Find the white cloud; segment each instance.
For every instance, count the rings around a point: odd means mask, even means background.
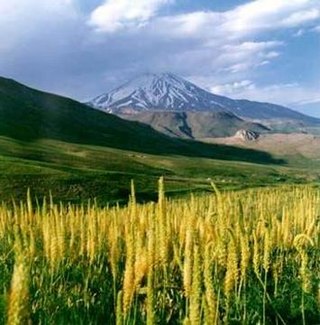
[[[233,10],[226,12],[226,19],[223,28],[233,33],[236,37],[253,34],[264,31],[274,30],[285,27],[296,27],[315,20],[319,18],[319,14],[320,4],[318,0],[256,0],[240,6]]]
[[[275,51],[270,51],[272,52],[268,52],[264,54],[264,57],[267,59],[271,59],[276,58],[280,56],[280,53]]]
[[[234,44],[229,44],[221,47],[220,51],[220,55],[216,59],[216,61],[219,66],[220,70],[229,71],[227,72],[235,73],[252,69],[271,63],[269,61],[276,58],[281,54],[273,49],[278,48],[284,45],[284,43],[279,41],[270,41],[260,42],[246,41],[246,42]]]
[[[289,28],[296,29],[309,28],[311,24],[317,24],[318,13],[320,9],[320,0],[255,0],[225,12],[201,11],[155,18],[150,20],[148,28],[144,28],[143,32],[151,38],[164,39],[179,42],[189,42],[188,50],[182,47],[180,52],[170,58],[166,58],[166,62],[171,61],[173,66],[178,66],[185,62],[185,71],[189,67],[196,70],[195,75],[199,73],[199,66],[205,65],[208,71],[219,72],[223,71],[237,74],[256,69],[270,64],[284,52],[286,43],[276,39],[281,36],[279,32]],[[270,41],[270,32],[274,32],[274,39]],[[278,51],[279,47],[284,47],[284,51]]]
[[[114,32],[127,27],[137,27],[142,26],[155,16],[161,7],[173,1],[171,0],[107,0],[105,3],[95,9],[90,16],[89,24],[95,27],[96,31],[110,32]]]
[[[312,29],[312,31],[320,33],[320,25],[316,26]]]
[[[300,29],[294,33],[293,36],[296,37],[300,37],[304,35],[305,34],[305,30],[304,29]]]
[[[226,96],[235,95],[233,94],[238,93],[245,90],[253,90],[257,87],[256,86],[253,81],[249,80],[244,80],[240,81],[237,81],[232,83],[219,85],[216,85],[210,88],[210,91],[213,93]]]
[[[318,21],[320,17],[320,1],[316,0],[255,0],[225,12],[204,11],[200,11],[183,14],[157,18],[156,26],[163,26],[159,29],[159,33],[166,33],[174,37],[184,37],[209,38],[222,37],[226,40],[233,40],[250,36],[269,31],[276,31],[280,29],[301,27],[307,24],[313,23]]]
[[[190,13],[159,17],[153,21],[156,32],[161,35],[169,35],[174,38],[183,38],[190,37],[200,39],[210,39],[214,38],[213,41],[215,41],[215,37],[219,37],[219,29],[221,25],[224,21],[225,17],[224,13],[220,13],[211,11],[198,11],[196,12],[192,12]]]
[[[240,44],[232,45],[227,45],[223,48],[231,52],[235,51],[244,52],[255,52],[283,45],[285,43],[278,41],[273,41],[259,42],[247,41]]]
[[[255,57],[258,59],[270,59],[278,57],[281,53],[274,51],[269,51],[273,49],[284,45],[284,43],[279,41],[270,41],[260,42],[246,41],[246,42],[235,44],[229,44],[222,47],[224,59],[230,59],[230,61],[235,61],[233,60],[242,61],[250,57]]]
[[[315,9],[306,10],[299,12],[292,13],[289,17],[284,19],[281,23],[281,25],[288,27],[295,27],[305,23],[306,22],[317,20],[320,16],[320,10],[313,8]]]

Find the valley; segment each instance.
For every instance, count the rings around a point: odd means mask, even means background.
[[[14,197],[23,201],[29,188],[34,196],[41,200],[51,194],[56,201],[67,201],[78,203],[94,198],[101,204],[116,202],[126,202],[129,195],[129,186],[131,179],[135,180],[138,199],[142,201],[154,200],[157,196],[156,181],[161,176],[165,176],[168,196],[179,196],[192,193],[204,193],[211,189],[209,178],[213,181],[222,189],[231,190],[289,183],[303,183],[315,181],[319,177],[318,173],[301,168],[289,167],[284,163],[264,164],[215,159],[210,158],[188,157],[180,155],[156,155],[103,147],[68,143],[54,140],[40,140],[29,143],[0,137],[0,193],[2,200],[9,201]]]

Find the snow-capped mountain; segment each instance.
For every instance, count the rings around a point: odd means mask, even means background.
[[[94,99],[86,104],[95,108],[106,112],[120,115],[129,114],[134,114],[148,111],[197,112],[230,112],[240,117],[258,120],[267,119],[271,120],[276,119],[283,119],[307,122],[319,122],[319,120],[302,114],[285,107],[273,104],[256,102],[245,100],[236,100],[213,94],[201,88],[190,82],[170,73],[164,73],[162,74],[145,74],[128,82],[117,88]]]
[[[100,96],[92,100],[89,104],[94,107],[112,113],[123,113],[129,109],[137,112],[155,110],[179,111],[192,110],[209,110],[213,107],[221,107],[220,103],[216,102],[211,94],[191,83],[170,73],[162,74],[145,74],[137,78],[130,81],[106,94]]]

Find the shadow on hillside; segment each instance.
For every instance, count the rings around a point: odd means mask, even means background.
[[[241,161],[262,164],[285,164],[286,160],[276,159],[266,152],[229,146],[203,143],[190,140],[183,140],[167,136],[142,123],[124,120],[116,116],[97,111],[70,99],[37,91],[6,79],[0,87],[0,135],[28,142],[40,139],[50,139],[73,143],[115,148],[149,154],[160,155],[175,155],[236,161]]]

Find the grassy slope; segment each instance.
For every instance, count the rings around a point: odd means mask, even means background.
[[[50,190],[56,200],[70,200],[76,203],[89,198],[97,198],[100,203],[117,200],[127,200],[129,193],[129,184],[131,179],[135,180],[139,200],[156,199],[156,182],[159,177],[165,175],[168,193],[172,195],[178,195],[192,191],[206,191],[210,189],[209,178],[215,181],[219,187],[227,189],[238,189],[247,187],[280,184],[286,182],[302,182],[310,177],[308,173],[283,166],[254,164],[243,162],[223,161],[212,159],[174,155],[160,156],[97,146],[73,144],[52,140],[44,140],[28,143],[1,137],[0,142],[0,196],[2,200],[10,200],[11,197],[24,199],[28,188],[32,189],[33,194],[39,197],[48,196]]]
[[[252,162],[257,163],[278,163],[269,154],[252,150],[215,145],[172,138],[156,131],[149,126],[136,122],[130,122],[109,114],[102,113],[70,99],[34,90],[8,79],[0,78],[0,135],[20,140],[31,142],[40,139],[51,139],[65,142],[99,146],[162,155],[181,155],[195,157],[202,157]]]

